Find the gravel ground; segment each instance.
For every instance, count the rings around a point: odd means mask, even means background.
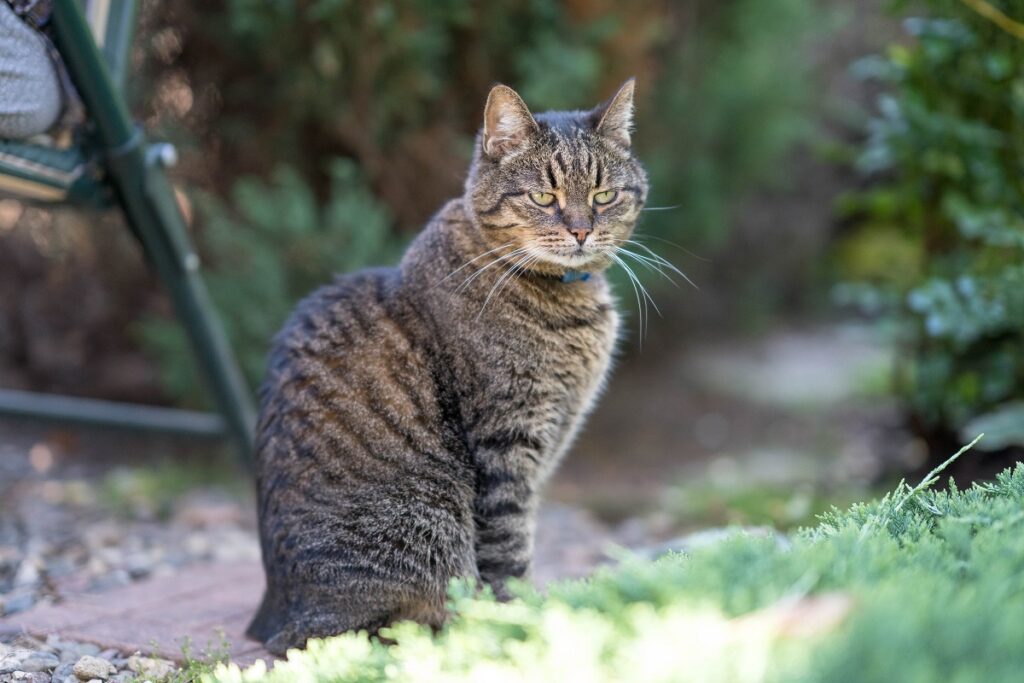
[[[197,488],[174,498],[168,509],[158,513],[144,506],[132,507],[118,496],[111,500],[109,478],[131,478],[129,473],[119,470],[99,481],[80,478],[64,479],[27,474],[0,492],[0,616],[23,611],[37,604],[59,601],[69,594],[107,590],[141,579],[168,575],[184,565],[198,562],[259,560],[259,548],[250,496],[233,496],[213,487]],[[535,581],[540,585],[556,579],[583,576],[608,558],[606,551],[615,546],[637,547],[660,539],[642,520],[633,520],[610,528],[583,509],[551,502],[541,509],[536,550]]]
[[[176,664],[167,660],[143,656],[139,653],[126,654],[113,650],[103,650],[92,644],[68,642],[55,637],[48,638],[44,641],[25,637],[21,637],[8,644],[0,643],[0,683],[23,681],[27,683],[78,683],[100,681],[119,683],[165,680],[180,670]]]
[[[58,438],[15,447],[0,447],[0,618],[45,604],[57,603],[69,595],[102,591],[140,580],[167,575],[190,563],[260,559],[252,498],[238,486],[196,486],[177,494],[159,493],[155,504],[150,486],[175,478],[175,470],[151,470],[92,462],[60,450]],[[174,671],[172,662],[111,650],[101,651],[96,645],[62,641],[54,635],[44,641],[23,635],[2,633],[0,628],[0,682],[21,681],[32,683],[163,680]],[[638,520],[611,528],[580,508],[554,503],[542,507],[536,551],[535,581],[539,586],[556,579],[584,576],[609,559],[606,551],[612,547],[633,546],[655,539]]]

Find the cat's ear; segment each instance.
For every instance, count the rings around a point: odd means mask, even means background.
[[[538,126],[522,98],[510,87],[498,84],[491,89],[485,106],[482,142],[483,152],[492,158],[499,159],[526,146],[531,135],[538,131]]]
[[[635,78],[631,78],[622,84],[614,96],[595,110],[593,116],[597,122],[595,128],[596,132],[605,136],[621,146],[628,148],[631,143],[631,134],[634,117],[634,102]]]

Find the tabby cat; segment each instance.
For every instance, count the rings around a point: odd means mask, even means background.
[[[570,444],[604,384],[616,342],[618,318],[603,271],[618,258],[615,250],[630,236],[648,193],[645,172],[631,151],[634,81],[629,79],[608,102],[592,110],[532,114],[516,91],[499,84],[489,92],[464,195],[446,204],[411,245],[398,267],[342,275],[301,302],[275,341],[262,391],[257,440],[258,506],[267,587],[263,602],[248,631],[275,655],[310,639],[361,628],[372,632],[396,620],[409,619],[439,627],[445,619],[446,588],[453,577],[472,577],[505,597],[507,579],[528,576],[540,489]]]

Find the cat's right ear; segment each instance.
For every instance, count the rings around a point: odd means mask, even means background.
[[[483,150],[486,155],[496,160],[522,149],[528,144],[531,135],[538,131],[538,126],[522,98],[510,87],[500,84],[493,87],[489,93],[485,107],[482,141]]]

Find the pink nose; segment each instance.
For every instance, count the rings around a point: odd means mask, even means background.
[[[579,245],[583,245],[587,237],[592,231],[593,229],[589,227],[575,227],[571,228],[568,228],[569,232],[575,237]]]

